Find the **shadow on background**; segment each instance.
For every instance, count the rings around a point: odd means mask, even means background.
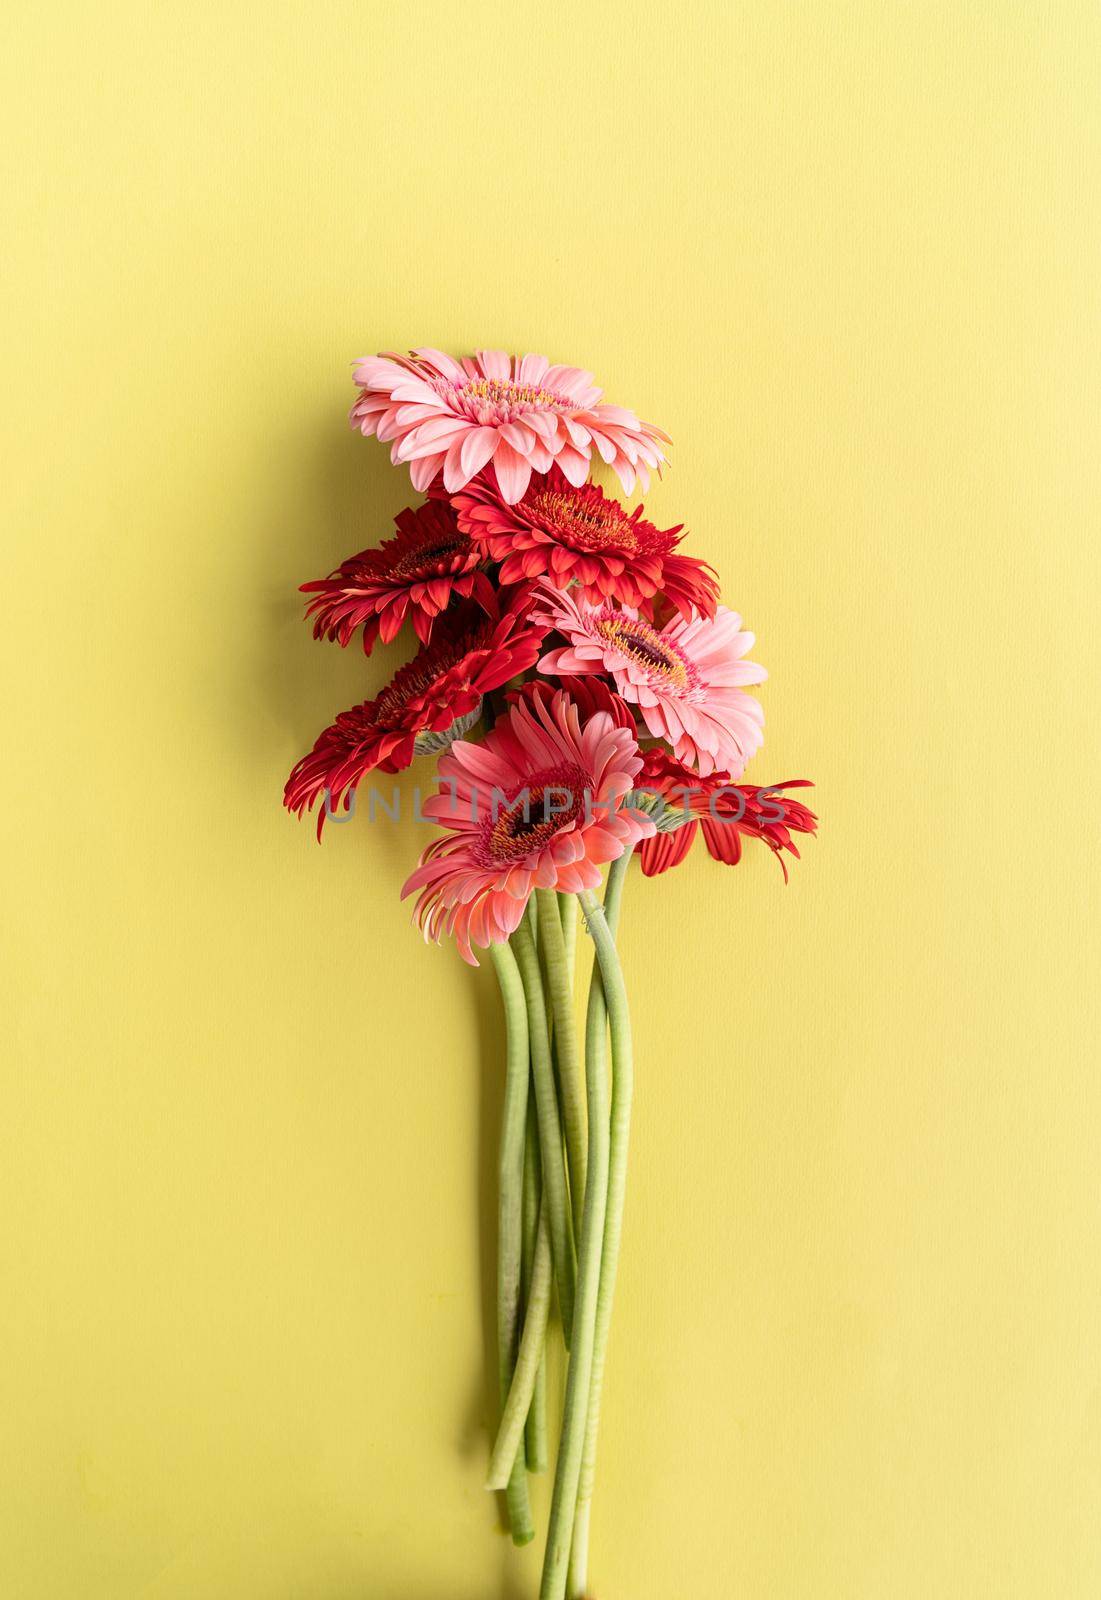
[[[313,438],[286,440],[282,448],[302,462],[288,494],[285,479],[280,500],[262,524],[268,541],[256,568],[264,573],[265,627],[257,666],[259,684],[279,725],[292,735],[296,746],[307,750],[318,732],[337,712],[375,693],[411,651],[404,636],[391,647],[378,646],[368,659],[356,637],[348,647],[312,639],[312,626],[304,620],[306,598],[298,591],[301,583],[329,574],[342,560],[394,534],[393,514],[416,499],[406,473],[391,466],[388,449],[342,425],[340,414],[327,406],[315,422]]]
[[[339,410],[326,405],[309,438],[282,441],[282,449],[302,462],[301,472],[262,525],[269,543],[254,565],[264,576],[259,599],[264,620],[253,666],[253,691],[263,709],[259,722],[267,730],[263,749],[252,752],[255,763],[269,773],[272,792],[278,797],[294,762],[312,748],[317,736],[342,712],[374,696],[413,653],[417,642],[408,628],[390,646],[377,645],[367,657],[357,635],[346,647],[313,637],[300,584],[329,574],[346,558],[395,534],[393,516],[406,505],[420,501],[404,470],[391,466],[388,449],[348,428]],[[399,775],[375,774],[370,780],[388,807],[396,789],[401,801],[399,822],[389,822],[380,812],[378,826],[365,826],[365,804],[345,827],[356,838],[357,854],[370,890],[397,899],[402,885],[431,832],[414,818],[413,790],[419,782],[426,798],[434,786],[431,764],[426,761]],[[312,835],[317,812],[298,823],[290,817],[288,823]]]
[[[342,417],[327,406],[316,422],[314,449],[300,438],[284,441],[284,448],[302,462],[301,487],[271,509],[270,543],[254,566],[263,573],[263,618],[254,676],[259,725],[266,729],[265,748],[251,752],[256,766],[270,771],[273,798],[277,798],[291,766],[338,713],[376,694],[418,645],[409,628],[389,647],[379,645],[366,658],[357,638],[346,648],[313,638],[298,585],[332,571],[343,559],[392,535],[394,513],[423,499],[411,488],[406,471],[391,466],[388,449],[342,426]],[[475,1177],[483,1338],[482,1370],[472,1374],[469,1399],[461,1409],[456,1444],[461,1455],[479,1465],[486,1461],[499,1413],[496,1342],[497,1151],[500,1131],[505,1049],[504,1019],[494,974],[484,959],[480,970],[463,971],[476,1024],[479,1121]],[[353,869],[367,892],[392,902],[395,916],[405,923],[409,906],[398,901],[401,887],[433,829],[414,820],[414,788],[425,798],[435,789],[434,762],[425,758],[401,775],[376,774],[373,781],[388,803],[395,788],[401,798],[400,820],[368,822],[364,802],[345,829],[354,838]],[[527,1551],[532,1570],[522,1585],[509,1569],[515,1557],[507,1532],[504,1495],[494,1496],[502,1536],[501,1573],[491,1600],[522,1600],[538,1577],[538,1543]],[[328,1600],[392,1600],[367,1583],[348,1587]],[[314,847],[314,819],[308,815],[299,823],[287,816],[287,827],[301,827],[303,848]],[[397,1600],[446,1600],[441,1594],[412,1592]],[[445,949],[443,955],[459,962],[457,953]]]

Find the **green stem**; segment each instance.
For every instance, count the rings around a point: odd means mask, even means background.
[[[490,1462],[486,1485],[489,1490],[501,1489],[509,1480],[510,1464],[520,1455],[526,1421],[529,1417],[544,1353],[551,1287],[551,1255],[546,1203],[540,1207],[531,1283],[522,1335],[512,1380]]]
[[[576,960],[576,950],[578,919],[578,903],[576,895],[568,892],[558,892],[557,897],[565,947],[571,988],[573,984]]]
[[[611,1011],[613,1061],[608,1188],[588,1409],[573,1545],[570,1558],[570,1595],[583,1597],[587,1591],[588,1546],[602,1389],[620,1246],[626,1177],[633,1081],[633,1066],[629,1018],[622,975],[614,942],[630,857],[624,854],[610,868],[602,913],[596,919],[582,900],[582,907],[596,944],[597,961],[590,989],[586,1030],[586,1052],[598,1050],[603,1056],[607,1015]]]
[[[606,1206],[609,1151],[608,1088],[603,1038],[598,1049],[586,1055],[588,1128],[588,1157],[578,1264],[572,1348],[569,1363],[563,1422],[539,1600],[564,1600],[587,1424]]]
[[[633,858],[631,854],[625,854],[615,860],[610,867],[605,891],[603,908],[605,920],[613,939],[617,937],[623,892],[630,864]],[[603,981],[600,987],[601,1000],[603,1001]]]
[[[497,1322],[499,1375],[502,1407],[506,1403],[512,1379],[517,1347],[521,1285],[523,1188],[528,1085],[528,1026],[523,984],[514,955],[506,944],[489,946],[505,1007],[507,1031],[507,1063],[499,1159]],[[527,1544],[535,1535],[528,1498],[524,1454],[518,1449],[510,1462],[505,1486],[510,1527],[515,1544]]]
[[[571,971],[559,908],[559,899],[553,890],[536,890],[539,926],[539,942],[553,1009],[554,1054],[557,1065],[569,1169],[571,1200],[575,1237],[579,1237],[582,1224],[586,1172],[585,1117]]]
[[[532,1286],[536,1246],[541,1210],[542,1176],[534,1093],[529,1092],[525,1150],[523,1214],[522,1286],[525,1308],[525,1331],[531,1314]],[[544,1344],[540,1350],[525,1431],[525,1453],[528,1470],[533,1473],[545,1472],[548,1462],[546,1410],[546,1353]],[[543,1233],[549,1241],[546,1219],[542,1218]]]
[[[565,1343],[570,1347],[574,1307],[575,1268],[562,1148],[562,1137],[546,1021],[546,1005],[538,957],[528,924],[524,919],[509,940],[523,979],[543,1171],[544,1201],[548,1208],[551,1243]]]

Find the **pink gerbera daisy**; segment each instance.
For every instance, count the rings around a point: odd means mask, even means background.
[[[457,492],[492,460],[503,499],[512,504],[522,498],[533,471],[545,474],[556,461],[571,483],[585,482],[593,450],[616,472],[627,493],[638,480],[644,489],[649,486],[649,468],[660,468],[668,436],[621,407],[603,403],[590,373],[574,367],[551,365],[543,355],[512,357],[500,351],[482,351],[459,362],[435,349],[419,348],[406,357],[391,353],[362,359],[353,370],[361,391],[350,417],[365,435],[392,442],[392,462],[409,462],[413,485],[424,492],[442,472],[445,489]]]
[[[601,864],[614,860],[654,831],[649,818],[622,805],[642,764],[634,734],[616,725],[608,711],[599,711],[584,721],[567,692],[542,685],[515,703],[479,745],[457,740],[439,763],[441,790],[423,809],[449,831],[429,845],[403,889],[403,897],[419,891],[415,914],[428,939],[452,933],[465,960],[477,964],[471,948],[505,941],[517,929],[533,887],[576,892],[599,885]]]
[[[489,614],[469,600],[454,607],[439,626],[431,642],[423,646],[378,696],[343,713],[319,736],[312,751],[297,763],[285,786],[284,804],[300,816],[324,796],[325,803],[318,812],[317,832],[320,839],[326,815],[342,806],[349,808],[355,787],[366,773],[376,768],[391,774],[411,765],[420,734],[442,732],[480,707],[483,696],[532,666],[540,648],[542,629],[532,625],[526,602],[501,614]]]
[[[739,778],[748,760],[762,744],[763,709],[743,686],[764,681],[765,669],[743,658],[754,641],[754,634],[741,631],[741,617],[720,605],[713,619],[676,617],[660,630],[631,608],[619,608],[608,602],[595,607],[559,591],[544,590],[548,605],[544,620],[567,638],[567,647],[549,651],[538,663],[538,671],[552,675],[611,673],[621,697],[635,704],[650,733],[669,742],[678,758],[695,766],[703,776],[721,769]]]
[[[595,484],[572,485],[556,464],[548,474],[533,478],[521,499],[512,506],[503,498],[491,467],[451,498],[461,528],[501,564],[502,581],[517,582],[548,576],[558,589],[575,584],[581,597],[597,604],[608,598],[636,607],[662,591],[684,616],[694,610],[713,616],[718,599],[718,582],[704,562],[676,553],[681,525],[664,530],[643,518],[641,505],[630,511]]]
[[[388,644],[397,634],[408,614],[420,641],[428,642],[435,619],[455,597],[469,597],[477,584],[485,552],[460,530],[455,516],[446,502],[430,501],[420,506],[407,508],[395,517],[398,535],[348,559],[326,579],[301,585],[302,592],[314,595],[305,614],[314,619],[314,635],[347,644],[360,625],[364,651],[369,654],[378,637]]]

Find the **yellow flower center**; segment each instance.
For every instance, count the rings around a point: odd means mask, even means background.
[[[651,675],[659,678],[668,685],[686,689],[690,686],[692,677],[689,663],[679,649],[643,620],[614,615],[596,621],[596,630],[601,636]]]
[[[544,388],[520,385],[508,380],[481,378],[468,381],[460,391],[462,397],[484,404],[514,407],[543,407],[561,405],[561,397]]]

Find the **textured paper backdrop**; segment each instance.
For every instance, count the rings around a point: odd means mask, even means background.
[[[420,945],[395,894],[427,829],[346,826],[318,846],[278,806],[285,772],[332,714],[374,689],[390,663],[311,643],[294,586],[381,535],[410,492],[380,449],[345,430],[353,357],[417,341],[461,351],[488,342],[592,366],[607,391],[674,435],[674,466],[649,503],[717,564],[771,674],[759,781],[811,775],[824,824],[788,888],[763,852],[728,873],[699,856],[664,882],[630,883],[623,941],[639,1031],[637,1126],[594,1527],[593,1580],[605,1600],[712,1595],[750,1600],[1090,1600],[1101,1591],[1097,1019],[1100,21],[1094,4],[414,5],[106,4],[17,8],[4,49],[4,576],[0,636],[6,750],[0,1284],[0,1592],[22,1600],[521,1600],[538,1557],[511,1553],[481,1487],[488,1417],[483,1322],[499,1041],[490,977]]]

